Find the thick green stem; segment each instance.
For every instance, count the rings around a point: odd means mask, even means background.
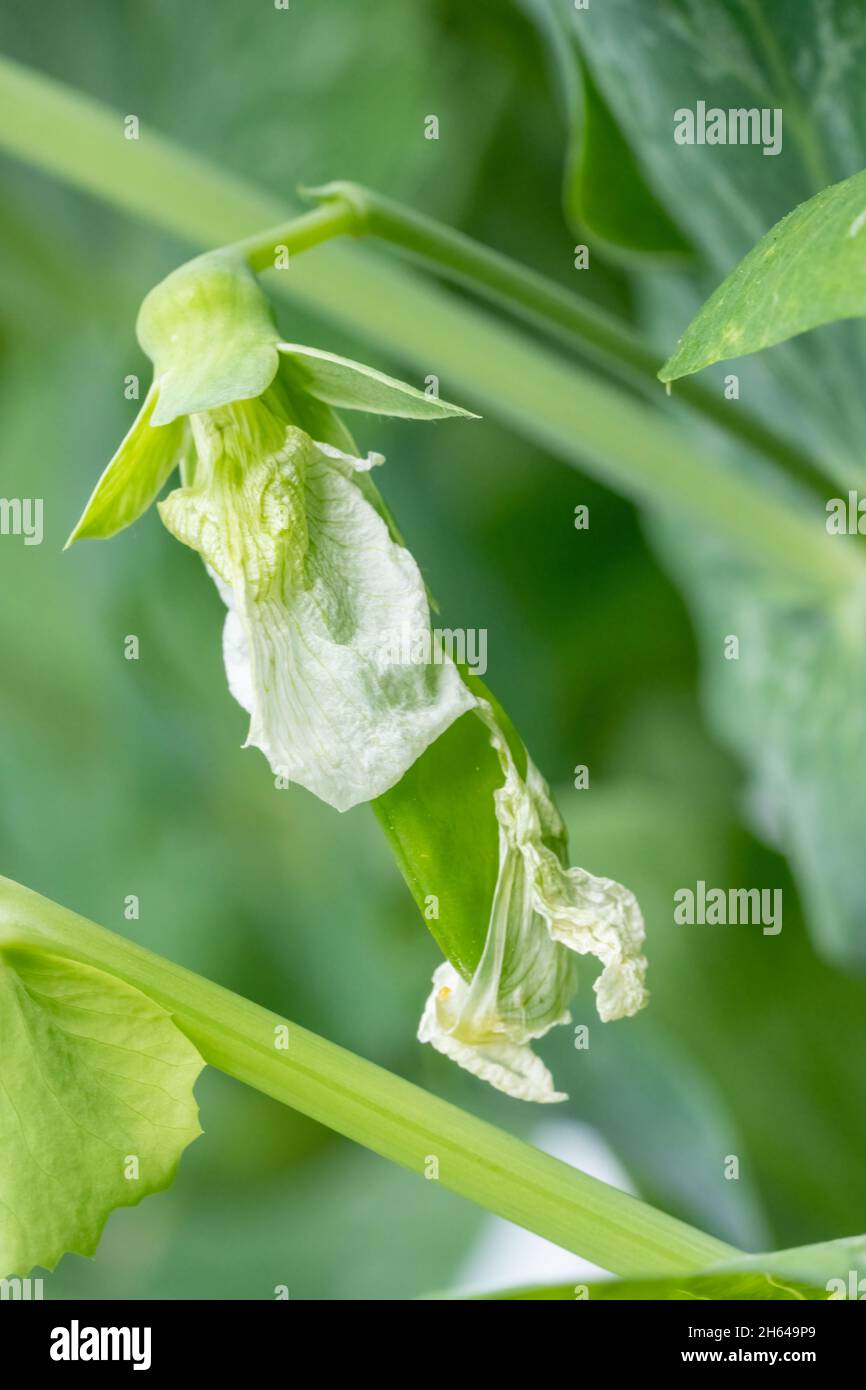
[[[485,1208],[621,1275],[695,1271],[732,1256],[732,1248],[565,1164],[324,1039],[92,923],[8,879],[0,878],[0,949],[26,947],[72,959],[116,976],[162,1005],[201,1052],[206,1062],[391,1160],[425,1176],[439,1169],[435,1180]],[[277,1045],[288,1027],[288,1048]]]
[[[866,564],[857,546],[825,535],[823,508],[805,511],[748,476],[733,474],[725,465],[688,443],[674,425],[652,409],[505,325],[355,247],[332,244],[292,261],[292,269],[272,272],[272,284],[290,300],[324,314],[396,357],[413,362],[421,373],[442,376],[470,400],[580,469],[587,469],[643,506],[679,516],[683,523],[725,538],[752,561],[767,563],[807,586],[840,588],[863,580]],[[280,203],[182,151],[144,127],[140,141],[124,140],[122,116],[8,60],[0,60],[0,146],[198,245],[210,247],[255,237],[257,228],[274,224],[289,211]]]

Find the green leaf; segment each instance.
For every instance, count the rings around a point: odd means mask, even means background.
[[[670,381],[698,371],[715,362],[754,353],[825,323],[866,314],[866,170],[827,188],[780,220],[757,244],[712,295],[687,328],[676,350],[659,373],[661,381]]]
[[[827,957],[841,964],[866,968],[866,881],[859,847],[866,822],[866,724],[859,712],[866,675],[866,654],[862,638],[866,617],[866,596],[856,591],[828,603],[798,604],[775,590],[766,575],[733,565],[727,549],[705,544],[661,526],[658,534],[670,537],[669,565],[680,577],[698,626],[705,662],[704,695],[713,724],[747,767],[751,818],[762,838],[786,851],[796,875],[813,935]],[[718,655],[726,633],[738,635],[739,658],[728,662]],[[823,509],[816,508],[816,526],[824,522]]]
[[[866,1236],[860,1235],[777,1251],[768,1254],[742,1255],[722,1267],[749,1272],[761,1270],[782,1278],[818,1285],[835,1300],[850,1295],[854,1287],[866,1274]],[[841,1282],[845,1287],[844,1292],[839,1286]]]
[[[154,426],[152,422],[157,400],[157,387],[151,386],[144,403],[131,428],[99,479],[79,521],[66,543],[68,547],[78,540],[86,538],[109,538],[133,523],[147,510],[175,468],[179,466],[188,446],[188,428],[185,422],[177,420],[168,425]]]
[[[692,0],[687,8],[676,0],[659,0],[650,7],[638,0],[617,0],[615,5],[595,7],[580,26],[581,45],[597,82],[629,145],[640,154],[656,193],[700,254],[695,276],[641,286],[646,328],[669,352],[683,328],[717,286],[768,231],[796,205],[866,164],[866,120],[858,76],[863,37],[863,12],[858,0],[836,0],[828,8],[814,0],[790,7],[781,25],[767,0]],[[860,469],[862,423],[853,404],[859,392],[860,343],[853,325],[841,323],[807,344],[798,342],[744,367],[740,375],[741,398],[776,430],[796,440],[827,470]],[[673,137],[678,109],[695,110],[700,100],[723,109],[783,109],[784,137],[779,155],[767,158],[759,144],[718,145],[677,144]],[[718,377],[707,386],[723,392]],[[754,474],[754,460],[743,464]]]
[[[408,419],[433,420],[453,417],[480,418],[465,409],[428,395],[414,387],[367,366],[326,351],[296,344],[280,343],[279,350],[298,370],[304,389],[319,400],[333,407]]]
[[[518,1289],[511,1291],[482,1295],[482,1301],[573,1301],[577,1298],[594,1301],[827,1301],[827,1292],[818,1287],[781,1281],[771,1276],[760,1274],[719,1274],[693,1277],[619,1281],[601,1281],[590,1284],[576,1283],[565,1285]]]
[[[862,8],[857,0],[835,0],[831,7],[811,0],[787,8],[783,23],[770,0],[690,0],[687,6],[679,0],[618,0],[572,16],[582,51],[624,137],[645,168],[655,193],[708,263],[726,270],[791,206],[864,164],[858,153],[863,135],[858,62],[862,45]],[[767,158],[760,144],[678,144],[673,140],[677,110],[695,108],[700,100],[722,109],[784,108],[783,142],[780,154]]]
[[[564,209],[570,226],[576,231],[581,229],[622,250],[657,255],[687,256],[690,252],[689,244],[645,181],[637,160],[598,89],[586,63],[580,62],[583,89],[582,108],[570,134],[563,183]]]
[[[27,1274],[35,1265],[53,1269],[64,1253],[93,1254],[109,1213],[170,1185],[183,1150],[201,1133],[192,1089],[204,1063],[193,1045],[177,1028],[168,1012],[132,987],[97,969],[41,952],[13,949],[0,952],[0,1056],[3,1060],[0,1093],[0,1277]]]
[[[728,1301],[838,1301],[860,1297],[860,1281],[866,1270],[866,1237],[859,1236],[762,1254],[740,1256],[697,1275],[641,1280],[617,1280],[519,1289],[482,1295],[482,1300],[573,1300],[579,1295],[594,1301],[635,1300],[674,1301],[697,1300]]]
[[[616,7],[596,7],[581,32],[594,73],[630,144],[645,149],[656,188],[669,210],[678,210],[707,267],[700,283],[648,287],[644,301],[655,339],[671,344],[714,287],[801,201],[805,206],[779,225],[786,249],[764,259],[770,280],[744,312],[742,339],[723,346],[724,316],[702,343],[693,328],[662,374],[670,378],[730,351],[754,351],[764,331],[784,337],[825,319],[848,273],[854,313],[864,275],[855,269],[859,234],[847,236],[863,206],[854,199],[833,232],[829,211],[839,191],[815,192],[866,164],[866,128],[857,72],[863,40],[863,7],[851,0],[793,6],[779,26],[765,0],[747,6],[698,0],[686,10],[674,0],[647,7],[638,0],[617,0]],[[866,957],[863,925],[866,883],[861,846],[866,815],[866,729],[862,715],[862,600],[854,584],[849,602],[787,595],[761,568],[765,547],[756,539],[753,565],[730,546],[706,542],[689,528],[652,521],[656,550],[676,577],[693,613],[704,655],[704,692],[714,726],[747,767],[750,785],[745,809],[760,836],[787,854],[808,910],[808,924],[821,948],[837,960],[862,965]],[[740,397],[776,428],[800,440],[841,494],[863,483],[862,326],[840,321],[807,340],[796,339],[738,367]],[[719,108],[783,107],[785,141],[778,157],[765,157],[760,147],[676,145],[672,137],[674,112],[710,95]],[[824,501],[796,492],[787,477],[763,471],[781,504],[797,500],[813,536],[826,535]],[[758,477],[759,460],[730,446],[720,458],[731,475]],[[848,272],[819,267],[813,252],[838,246]],[[728,661],[720,654],[727,633],[740,636],[740,659]],[[857,555],[858,547],[833,537],[837,554]],[[828,301],[819,306],[818,278],[827,274]],[[720,375],[709,380],[722,396]]]
[[[530,0],[529,10],[546,37],[558,72],[567,110],[568,136],[563,182],[564,215],[573,231],[589,233],[611,247],[634,253],[684,256],[690,254],[690,245],[647,181],[638,156],[629,145],[579,50],[579,34],[587,18],[559,0]]]

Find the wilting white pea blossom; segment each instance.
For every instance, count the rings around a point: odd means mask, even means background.
[[[230,691],[251,717],[246,744],[260,748],[277,774],[302,785],[340,811],[386,794],[461,715],[483,720],[503,778],[492,797],[498,836],[498,870],[481,958],[469,979],[447,960],[437,969],[418,1037],[514,1098],[541,1101],[565,1099],[530,1043],[569,1018],[576,954],[593,954],[604,966],[594,986],[602,1020],[632,1015],[645,1003],[642,917],[633,895],[615,882],[566,865],[564,829],[544,781],[527,756],[519,763],[490,703],[470,688],[447,653],[419,662],[411,652],[430,632],[429,602],[418,566],[402,542],[369,473],[382,455],[360,456],[336,408],[419,420],[469,414],[355,361],[282,340],[256,279],[238,257],[221,251],[199,258],[167,278],[145,300],[138,320],[139,339],[155,365],[153,382],[137,419],[97,484],[71,540],[113,535],[136,520],[157,497],[176,468],[182,484],[157,504],[168,531],[201,556],[227,607],[222,648]],[[411,651],[396,658],[386,634],[412,635]]]

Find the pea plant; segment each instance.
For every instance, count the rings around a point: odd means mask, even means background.
[[[846,848],[820,748],[834,713],[817,710],[809,672],[837,669],[842,693],[863,673],[858,619],[866,573],[857,505],[815,512],[822,491],[848,477],[839,451],[826,465],[769,419],[692,376],[715,363],[769,349],[816,326],[866,313],[861,264],[866,222],[866,172],[830,183],[801,132],[819,190],[764,233],[694,314],[667,361],[639,331],[525,266],[414,210],[349,181],[303,190],[307,211],[291,210],[156,136],[144,143],[134,169],[117,153],[117,114],[4,59],[0,64],[1,143],[13,154],[185,238],[198,253],[146,294],[136,328],[154,375],[136,420],[96,483],[68,544],[117,537],[154,505],[170,535],[200,556],[226,607],[222,648],[228,690],[251,717],[246,745],[262,752],[275,778],[299,785],[340,813],[366,802],[441,954],[416,1037],[515,1102],[553,1105],[567,1097],[533,1045],[569,1020],[579,955],[601,963],[593,988],[601,1021],[629,1020],[648,1003],[646,927],[634,893],[575,864],[551,790],[496,695],[437,641],[425,579],[374,480],[383,455],[359,450],[350,430],[352,416],[395,417],[453,433],[453,450],[471,456],[475,409],[493,414],[642,505],[655,527],[687,533],[673,563],[699,610],[712,616],[722,585],[777,654],[795,648],[795,620],[811,613],[807,650],[795,651],[804,675],[780,710],[765,665],[741,692],[737,719],[728,690],[712,697],[721,734],[740,755],[771,806],[822,943],[839,955],[852,952],[859,896],[840,901],[833,865]],[[204,1066],[214,1067],[383,1156],[456,1192],[618,1275],[591,1297],[822,1299],[852,1271],[866,1274],[866,1236],[750,1255],[581,1172],[298,1025],[5,879],[0,881],[0,1278],[53,1268],[65,1253],[94,1254],[109,1214],[168,1186],[200,1126],[193,1087]],[[572,106],[565,204],[606,242],[642,241],[626,250],[688,258],[690,233],[661,202],[592,75],[591,44],[578,59],[561,6],[536,4]],[[369,342],[369,362],[283,338],[276,319],[279,296],[354,323]],[[641,217],[597,204],[599,142],[609,154],[614,137],[640,197]],[[445,359],[468,404],[457,404],[379,370],[380,349],[419,367]],[[790,793],[802,722],[813,731],[814,784],[806,805]],[[574,1298],[572,1286],[495,1293],[506,1298]],[[433,275],[469,291],[488,308],[440,292]],[[818,838],[834,854],[803,853]]]

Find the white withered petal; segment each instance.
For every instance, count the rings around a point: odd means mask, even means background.
[[[520,775],[509,745],[489,704],[480,700],[476,711],[486,724],[505,779],[494,795],[499,835],[499,868],[483,955],[470,982],[465,982],[448,962],[438,968],[417,1035],[466,1069],[515,1098],[545,1102],[567,1098],[555,1089],[549,1072],[529,1044],[569,1018],[568,1003],[575,986],[574,953],[595,955],[605,967],[594,985],[599,1015],[604,1021],[634,1014],[646,1003],[643,918],[633,894],[617,883],[562,864],[558,848],[563,842],[563,827],[543,779],[529,759],[525,778]]]
[[[426,665],[394,663],[382,635],[404,628],[429,628],[430,617],[423,580],[411,554],[391,537],[387,526],[355,480],[380,458],[356,459],[328,445],[318,444],[287,420],[277,391],[267,391],[261,398],[215,409],[191,418],[197,458],[193,481],[158,505],[164,523],[176,537],[200,553],[215,576],[228,607],[224,644],[227,675],[232,692],[252,716],[247,743],[262,749],[275,773],[302,785],[341,811],[376,797],[394,785],[424,750],[475,702],[450,661]]]
[[[148,294],[138,318],[139,340],[154,363],[154,381],[134,425],[98,484],[71,539],[111,536],[141,516],[178,465],[183,486],[159,505],[161,516],[172,533],[202,555],[228,606],[223,646],[230,690],[252,716],[247,742],[262,749],[278,776],[300,783],[341,811],[382,794],[394,785],[432,742],[475,703],[450,659],[420,663],[393,659],[394,633],[430,633],[430,614],[424,585],[414,560],[401,543],[367,471],[382,457],[354,458],[351,436],[332,411],[332,403],[370,413],[420,419],[446,418],[468,413],[376,370],[321,350],[281,342],[271,309],[254,276],[237,253],[209,253],[180,268]]]
[[[482,1017],[480,1027],[471,996],[472,986],[467,984],[447,960],[433,973],[433,992],[429,997],[419,1026],[418,1037],[421,1042],[430,1042],[440,1052],[468,1071],[514,1098],[539,1102],[557,1102],[567,1099],[567,1094],[555,1091],[550,1071],[526,1043],[526,1035],[514,1042],[496,1013]],[[566,1013],[558,1022],[567,1022],[570,1016]]]

